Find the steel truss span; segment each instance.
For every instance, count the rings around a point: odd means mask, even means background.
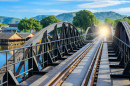
[[[115,36],[127,44],[130,45],[130,26],[127,22],[123,21],[122,21],[118,22],[118,23],[115,30]]]
[[[83,37],[81,37],[78,31],[75,26],[69,23],[65,22],[61,22],[59,23],[55,23],[44,28],[40,31],[37,33],[30,39],[20,48],[13,49],[9,50],[0,51],[2,53],[6,53],[6,62],[0,69],[0,78],[1,82],[0,84],[7,85],[19,85],[19,83],[16,79],[20,78],[24,80],[34,74],[43,73],[39,71],[41,70],[49,65],[58,65],[54,62],[60,59],[64,59],[63,56],[68,54],[69,52],[74,50],[78,48],[78,47],[82,47],[86,43]],[[7,54],[7,53],[11,51],[13,51],[13,53],[12,57],[8,59]],[[53,35],[52,37],[48,37],[48,33],[52,32],[50,31],[53,31]],[[56,30],[60,27],[61,31],[60,35],[58,35],[58,31]],[[26,66],[28,66],[28,68],[26,71]],[[41,41],[41,43],[37,43],[40,41]],[[22,74],[21,71],[21,70],[23,70]],[[27,64],[26,62],[27,60]]]

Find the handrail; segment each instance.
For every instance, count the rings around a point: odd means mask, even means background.
[[[117,60],[118,58],[120,60],[119,65],[125,66],[124,67],[124,69],[123,74],[127,75],[129,70],[128,68],[130,61],[130,45],[127,44],[115,36],[112,37],[114,37],[113,42],[114,47],[116,51],[117,56]]]
[[[114,37],[118,40],[120,41],[128,47],[130,48],[130,45],[127,44],[115,36],[112,37]]]
[[[21,47],[20,48],[16,48],[7,50],[4,50],[0,51],[0,53],[7,52],[15,50],[19,50],[20,49],[32,47],[40,45],[46,44],[54,42],[56,42],[64,40],[73,38],[77,37],[81,37],[79,36],[73,36],[75,37],[64,38],[66,39],[61,39],[53,41],[42,43],[33,45]]]

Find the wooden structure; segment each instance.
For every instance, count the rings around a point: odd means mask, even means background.
[[[18,44],[22,44],[22,41],[24,41],[23,37],[21,36],[17,33],[0,33],[0,44],[3,45],[7,45]]]
[[[18,33],[24,40],[25,41],[29,40],[30,38],[34,36],[34,34],[32,33]]]

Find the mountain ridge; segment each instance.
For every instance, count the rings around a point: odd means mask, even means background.
[[[0,23],[4,24],[13,23],[18,23],[21,19],[13,17],[0,16]]]
[[[111,11],[107,12],[100,12],[92,13],[98,18],[96,19],[100,19],[102,22],[106,19],[104,18],[117,19],[121,18],[125,17],[125,16],[115,12]],[[56,15],[56,18],[61,20],[66,21],[70,23],[72,23],[73,19],[73,18],[76,14],[76,12],[70,12],[68,13],[62,13],[58,15]],[[0,16],[0,23],[6,24],[11,23],[17,23],[22,19],[11,17]],[[38,20],[39,21],[43,18],[48,16],[50,15],[37,15],[39,16],[31,17]]]

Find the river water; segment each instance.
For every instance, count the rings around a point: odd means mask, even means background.
[[[23,45],[15,45],[11,46],[5,45],[1,45],[0,47],[0,51],[5,50],[7,50],[21,47]],[[1,69],[2,65],[6,63],[6,53],[0,53],[0,67]],[[8,59],[13,55],[13,51],[9,51],[8,53],[7,51],[7,59]],[[28,60],[26,60],[25,63],[25,71],[29,70],[28,69]],[[16,64],[15,67],[15,72],[16,72],[20,64],[20,62]],[[24,72],[24,66],[23,66],[20,72],[20,74]],[[17,80],[19,81],[23,80],[22,79],[18,77]],[[43,67],[39,66],[40,69]],[[40,55],[40,60],[42,58]],[[39,49],[39,47],[36,48]],[[25,73],[28,74],[28,72]],[[25,75],[23,74],[22,74],[23,76]],[[39,65],[39,64],[38,63],[38,65]],[[13,70],[14,70],[14,69],[13,68]]]
[[[10,45],[12,46],[5,45],[1,45],[0,47],[0,51],[5,50],[7,50],[21,47],[23,45]],[[6,53],[0,53],[0,68],[6,61]],[[11,51],[7,53],[7,59],[8,59],[13,55],[13,51]],[[20,63],[18,63],[15,68],[17,69],[15,70],[17,70]],[[24,68],[22,68],[20,72],[21,74],[23,72]],[[17,78],[18,81],[21,81],[23,79]],[[26,66],[25,69],[26,71],[28,68],[28,66]],[[28,64],[27,60],[25,63],[26,64]]]
[[[11,46],[5,45],[0,45],[0,51],[5,50],[7,50],[21,47],[23,45],[9,45]],[[6,53],[0,53],[0,68],[6,61]],[[13,51],[11,51],[7,53],[7,57],[8,59],[13,55]]]

